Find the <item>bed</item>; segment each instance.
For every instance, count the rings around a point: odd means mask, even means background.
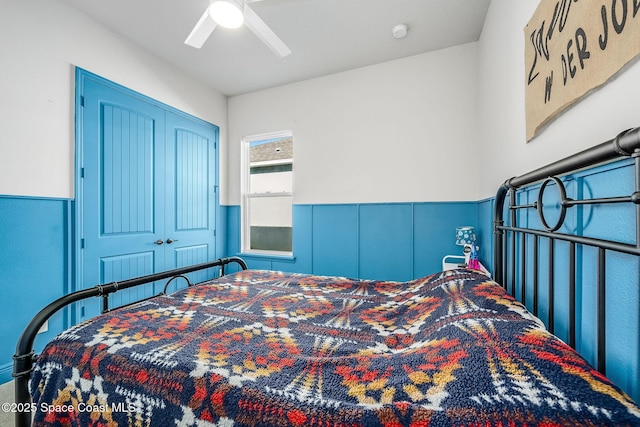
[[[579,154],[505,182],[495,195],[493,277],[465,268],[439,272],[407,282],[364,280],[272,271],[247,270],[244,261],[231,257],[203,267],[239,263],[241,270],[111,311],[62,332],[36,357],[32,350],[35,334],[47,317],[67,304],[86,297],[101,297],[138,284],[181,276],[185,269],[119,283],[107,284],[59,299],[36,316],[20,338],[15,359],[17,425],[124,426],[479,426],[640,425],[640,409],[632,399],[606,377],[606,282],[607,252],[629,255],[637,263],[640,256],[640,239],[627,243],[562,233],[566,210],[594,204],[630,204],[634,212],[636,236],[640,235],[640,130],[633,129]],[[595,164],[633,157],[635,173],[633,194],[577,201],[566,196],[562,176]],[[597,361],[592,365],[574,350],[576,338],[576,254],[583,246],[596,247]],[[562,322],[554,317],[554,268],[557,256],[555,241],[566,242],[569,254],[566,261],[570,316],[567,337],[563,341],[552,333],[554,326]],[[544,323],[525,307],[545,283],[551,300]],[[560,193],[557,218],[550,219],[544,209],[551,186]],[[538,201],[522,203],[517,191],[532,184],[538,185]],[[520,212],[539,212],[541,227],[523,227]],[[541,254],[548,254],[548,262],[540,263]],[[537,299],[531,311],[539,315]],[[532,282],[533,291],[523,284]]]

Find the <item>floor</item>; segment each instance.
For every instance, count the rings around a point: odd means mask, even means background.
[[[12,403],[14,400],[14,385],[13,381],[0,385],[0,405],[7,403]],[[14,417],[12,413],[6,411],[5,408],[0,407],[0,427],[14,427]]]

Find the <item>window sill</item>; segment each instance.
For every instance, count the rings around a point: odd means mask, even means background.
[[[293,254],[284,254],[261,252],[241,252],[236,254],[237,257],[245,258],[264,259],[262,260],[268,259],[278,261],[282,261],[295,262],[296,258]]]

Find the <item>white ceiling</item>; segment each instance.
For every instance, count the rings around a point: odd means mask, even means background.
[[[144,48],[228,96],[232,96],[445,48],[479,40],[490,0],[268,0],[252,3],[251,7],[289,47],[293,53],[281,60],[246,27],[234,30],[218,27],[200,50],[183,44],[185,39],[208,5],[210,0],[59,0],[85,13]],[[392,27],[405,22],[409,28],[407,37],[403,39],[392,38]]]

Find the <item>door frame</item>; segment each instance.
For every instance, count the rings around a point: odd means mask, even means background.
[[[119,91],[161,108],[169,112],[179,115],[208,126],[212,126],[215,134],[214,144],[215,190],[214,206],[215,212],[215,224],[216,236],[214,248],[216,257],[220,257],[223,252],[220,209],[220,194],[219,187],[220,179],[219,156],[219,126],[210,123],[114,82],[106,79],[79,67],[75,67],[74,129],[75,153],[74,180],[74,189],[75,195],[74,199],[72,245],[73,253],[71,257],[73,265],[69,267],[73,273],[70,292],[78,290],[83,288],[82,284],[84,275],[83,262],[83,208],[84,204],[83,195],[84,189],[83,174],[84,166],[83,162],[84,154],[84,83],[88,80],[92,80],[114,90]],[[71,325],[76,324],[80,318],[80,314],[77,310],[76,304],[72,304],[68,318]]]

